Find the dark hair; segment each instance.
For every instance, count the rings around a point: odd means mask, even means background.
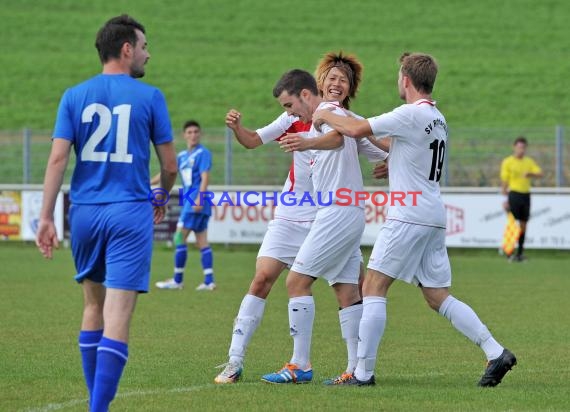
[[[276,84],[273,90],[273,95],[276,99],[285,91],[290,95],[299,97],[302,90],[306,89],[316,96],[319,94],[316,82],[313,76],[309,72],[298,69],[294,69],[285,73]]]
[[[124,14],[110,19],[105,24],[97,33],[95,45],[98,51],[100,60],[103,64],[114,58],[117,59],[120,57],[120,51],[126,41],[135,47],[137,40],[137,35],[135,30],[139,30],[145,34],[144,26],[128,15]]]
[[[414,87],[420,92],[431,94],[434,86],[438,70],[438,66],[437,63],[433,57],[429,55],[421,53],[409,53],[407,52],[402,54],[399,60],[401,67],[402,74],[409,77]]]
[[[515,140],[513,144],[514,145],[519,144],[517,143],[522,143],[526,145],[528,145],[528,143],[527,139],[523,136],[518,136]]]
[[[197,121],[193,120],[189,120],[185,122],[183,126],[183,131],[190,127],[196,127],[201,130],[201,126],[200,125]]]

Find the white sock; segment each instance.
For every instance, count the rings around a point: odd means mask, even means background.
[[[247,294],[243,299],[234,324],[232,339],[229,351],[230,362],[242,364],[247,348],[252,336],[260,322],[263,316],[266,300],[253,295]]]
[[[296,364],[301,369],[305,369],[309,366],[310,360],[310,351],[313,325],[315,313],[315,308],[313,296],[303,296],[301,297],[290,298],[288,306],[290,329],[290,333],[293,338],[294,347],[293,354],[290,363]]]
[[[451,321],[452,325],[465,336],[481,348],[485,353],[488,360],[492,360],[498,358],[502,353],[504,349],[492,336],[487,327],[481,321],[471,307],[450,295],[444,301],[440,306],[439,313]]]
[[[346,370],[347,373],[353,373],[357,363],[358,334],[360,322],[362,315],[363,305],[361,304],[350,306],[339,311],[339,318],[342,337],[346,342],[348,358],[348,362]]]
[[[359,329],[359,336],[360,340],[357,353],[358,361],[355,372],[355,376],[358,380],[365,381],[369,379],[374,375],[377,353],[385,328],[387,318],[386,307],[387,299],[383,297],[372,296],[363,298],[363,311]]]

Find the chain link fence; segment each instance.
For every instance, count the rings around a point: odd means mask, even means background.
[[[500,185],[499,171],[502,159],[511,154],[513,140],[522,134],[529,140],[528,155],[534,158],[544,171],[544,177],[535,181],[533,186],[544,187],[568,187],[570,182],[570,147],[565,142],[563,126],[554,126],[521,129],[509,128],[451,128],[446,157],[446,167],[441,182],[442,186],[496,187]],[[253,150],[242,148],[227,128],[203,128],[202,143],[211,150],[213,157],[213,166],[210,185],[279,185],[283,183],[292,161],[292,156],[282,152],[277,144],[268,144]],[[25,129],[17,131],[0,131],[0,183],[11,184],[27,183],[32,184],[42,183],[50,146],[51,131]],[[361,165],[365,186],[386,186],[388,182],[374,180],[372,176],[372,165],[361,157]],[[76,156],[71,156],[64,182],[69,183]],[[176,136],[176,150],[184,150],[185,144],[181,137]],[[151,174],[158,173],[158,163],[154,155],[151,164]]]

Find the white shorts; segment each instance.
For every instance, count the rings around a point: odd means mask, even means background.
[[[315,220],[308,235],[298,253],[291,270],[301,274],[325,278],[331,286],[336,283],[343,283],[358,284],[361,258],[360,243],[365,223],[364,213],[363,209],[352,206],[330,206],[318,210]]]
[[[451,287],[451,270],[445,242],[445,229],[408,223],[388,219],[381,228],[371,253],[368,268],[372,269],[394,278],[416,285],[434,288]]]
[[[259,250],[257,257],[270,257],[284,263],[289,267],[292,265],[299,250],[310,230],[312,222],[298,222],[281,219],[274,219],[269,222],[267,230]]]

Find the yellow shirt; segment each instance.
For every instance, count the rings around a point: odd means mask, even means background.
[[[524,177],[526,173],[540,173],[541,169],[534,160],[526,156],[520,159],[512,155],[503,160],[501,167],[501,180],[508,183],[509,190],[522,193],[529,193],[531,185],[530,178]]]

